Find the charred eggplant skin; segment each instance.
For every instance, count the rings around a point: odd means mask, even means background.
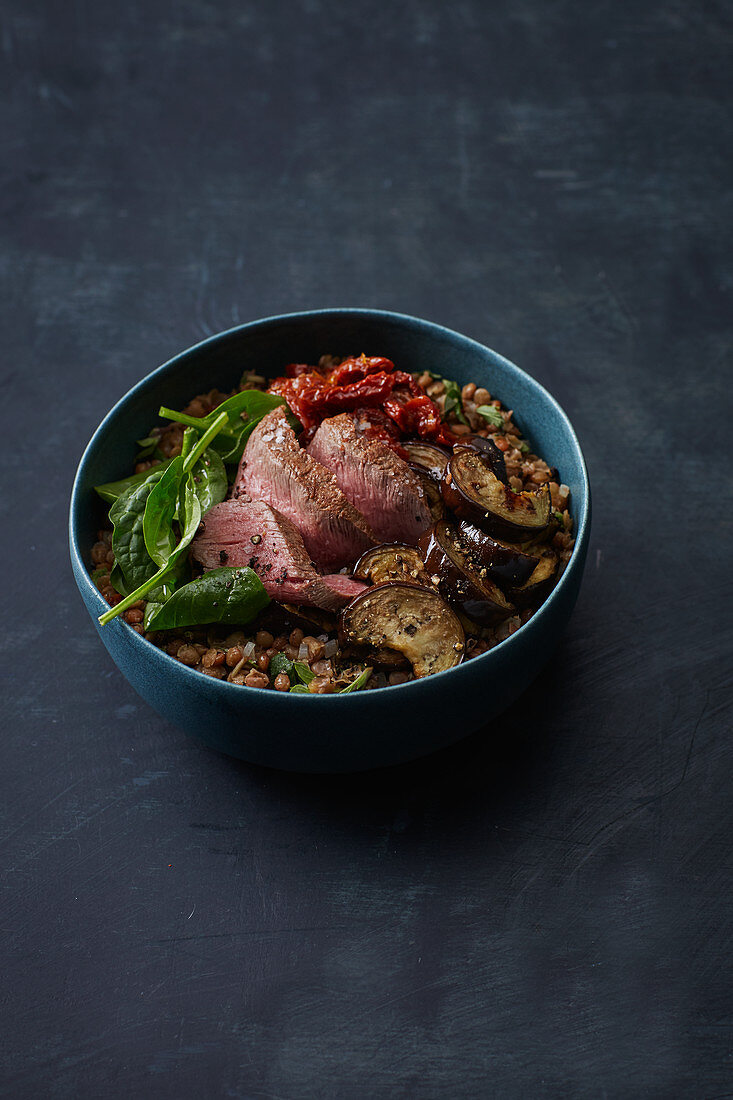
[[[417,679],[454,667],[462,661],[465,651],[465,634],[457,615],[434,589],[401,582],[391,582],[366,589],[342,610],[339,623],[339,641],[341,646],[369,646],[371,651],[389,649],[397,651],[409,661]]]
[[[467,450],[474,452],[480,457],[482,461],[504,485],[509,485],[504,454],[492,439],[475,434],[471,434],[460,438],[454,445],[453,450],[454,454]]]
[[[337,616],[317,608],[304,606],[297,606],[272,600],[258,621],[264,629],[271,629],[275,633],[281,633],[285,630],[289,631],[295,628],[301,628],[307,634],[331,634],[337,627]]]
[[[410,465],[424,471],[436,481],[440,481],[450,456],[449,452],[436,444],[420,441],[403,442],[403,448],[407,453]]]
[[[422,536],[419,547],[425,558],[426,566],[431,576],[438,578],[440,592],[458,609],[477,625],[492,625],[514,613],[514,606],[489,576],[488,571],[473,559],[468,548],[462,545],[455,527],[446,521],[440,521],[434,525],[431,531]]]
[[[396,581],[429,586],[430,582],[422,558],[415,548],[401,543],[385,543],[371,548],[362,555],[353,570],[353,577],[376,585]]]
[[[349,645],[340,645],[340,657],[375,666],[387,672],[411,668],[410,663],[403,654],[386,647],[374,648],[369,646]]]
[[[526,582],[539,561],[539,551],[533,555],[522,545],[500,541],[487,534],[474,524],[461,519],[457,526],[460,541],[470,550],[471,558],[487,571],[490,578],[504,590],[519,586]]]
[[[525,583],[512,589],[511,594],[512,598],[518,607],[523,608],[537,605],[544,600],[556,583],[559,562],[558,555],[550,548],[544,548],[535,568]]]
[[[454,454],[447,466],[442,483],[442,491],[446,505],[459,518],[475,524],[492,536],[514,542],[524,542],[537,536],[547,528],[551,517],[550,488],[546,483],[535,492],[515,492],[498,478],[475,451],[465,449]]]
[[[410,467],[418,478],[422,487],[424,496],[433,521],[443,518],[446,514],[446,510],[442,495],[440,481],[435,479],[423,466],[411,463]]]

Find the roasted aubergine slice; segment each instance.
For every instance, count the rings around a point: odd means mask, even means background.
[[[432,578],[437,578],[440,590],[446,599],[473,622],[479,625],[491,625],[514,613],[514,606],[490,577],[487,569],[474,559],[469,548],[461,543],[456,528],[448,522],[442,521],[435,524],[431,531],[422,536],[419,547],[423,553],[427,569]]]
[[[446,468],[442,484],[443,497],[447,505],[457,517],[475,524],[491,535],[511,541],[522,542],[535,537],[547,528],[551,514],[551,501],[549,485],[545,484],[535,492],[515,492],[501,481],[475,450],[463,449],[454,454]]]
[[[457,615],[434,589],[401,582],[391,582],[367,589],[342,610],[339,625],[340,645],[368,646],[376,651],[393,650],[407,658],[417,679],[452,668],[462,661],[465,651],[465,634]]]
[[[555,584],[559,562],[558,556],[554,550],[548,547],[541,551],[541,555],[534,570],[523,584],[512,589],[511,594],[512,598],[518,606],[522,608],[535,605],[545,598]]]
[[[538,563],[540,550],[532,551],[525,545],[501,541],[492,537],[475,525],[461,520],[458,524],[458,532],[461,543],[470,551],[471,559],[481,568],[487,570],[490,579],[505,589],[519,586],[527,580]]]
[[[377,585],[395,581],[429,586],[430,582],[423,559],[415,548],[401,543],[387,543],[369,549],[361,557],[354,568],[353,577]]]

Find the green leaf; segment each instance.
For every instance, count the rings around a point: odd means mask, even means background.
[[[148,592],[147,597],[148,601],[156,603],[163,604],[170,598],[174,591],[191,578],[187,558],[184,556],[177,560],[175,566],[170,569],[162,582]]]
[[[246,625],[271,601],[259,577],[249,568],[222,567],[207,573],[174,592],[168,601],[149,619],[148,626],[150,630],[173,629],[215,623],[231,625]]]
[[[282,652],[278,652],[272,658],[270,662],[269,671],[271,678],[273,678],[280,674],[286,674],[292,681],[294,677],[294,668],[293,661]]]
[[[430,371],[431,379],[444,382],[445,398],[443,412],[443,421],[447,418],[449,414],[453,413],[464,424],[468,423],[463,410],[463,404],[461,390],[457,382]]]
[[[342,694],[360,690],[367,683],[371,676],[373,671],[373,667],[366,667],[353,682],[337,693]]]
[[[248,390],[235,394],[224,402],[204,419],[213,423],[213,418],[223,412],[227,413],[229,420],[228,428],[238,433],[242,425],[242,414],[246,415],[248,425],[261,418],[273,409],[285,403],[285,399],[278,395],[270,394],[257,390]]]
[[[504,423],[503,417],[499,409],[492,405],[482,405],[477,408],[477,413],[484,417],[491,425],[497,428],[503,427]]]
[[[110,574],[110,581],[111,585],[120,595],[125,596],[128,594],[128,588],[125,582],[124,576],[118,563],[115,563]]]
[[[530,446],[528,442],[524,440],[521,440],[518,445],[518,449],[519,449],[521,453],[526,454],[530,452]]]
[[[228,464],[238,463],[242,456],[248,438],[254,428],[267,413],[285,403],[284,398],[257,390],[246,390],[232,396],[205,417],[194,418],[162,406],[159,411],[160,416],[184,424],[204,433],[211,428],[223,412],[227,418],[225,425],[219,433],[213,445],[224,462]]]
[[[213,448],[208,448],[193,468],[190,475],[193,481],[194,489],[201,505],[202,514],[206,513],[212,506],[221,502],[225,499],[228,489],[228,481],[225,467],[221,457]]]
[[[130,582],[126,566],[122,566],[128,588],[132,588],[121,602],[100,616],[98,621],[103,625],[112,620],[165,581],[176,576],[177,569],[183,564],[184,554],[197,531],[201,520],[202,508],[193,479],[188,476],[207,448],[224,426],[227,419],[226,413],[220,413],[190,451],[185,438],[186,456],[179,456],[165,485],[151,507],[147,527],[147,540],[160,563],[158,570],[146,547],[145,526],[145,510],[148,498],[158,482],[168,471],[159,468],[142,484],[133,488],[117,499],[110,510],[110,518],[114,512],[118,520],[113,535],[113,550],[118,527],[121,533],[118,539],[121,550],[134,545],[135,557],[132,564],[145,565],[146,576],[135,586]],[[177,546],[172,531],[172,515],[177,517],[181,536]],[[176,489],[176,503],[171,514],[172,488]],[[130,516],[127,511],[134,497],[136,507]],[[166,530],[166,519],[171,523],[170,532]],[[143,553],[148,564],[144,564]]]
[[[118,604],[101,615],[98,620],[103,625],[109,622],[160,585],[165,580],[175,575],[176,569],[184,561],[183,555],[197,531],[201,516],[200,504],[193,490],[187,487],[185,497],[185,506],[181,510],[183,514],[183,534],[181,540],[171,555],[167,563],[163,564],[151,577],[141,583]]]
[[[160,442],[159,436],[152,435],[136,441],[137,445],[140,449],[136,455],[135,462],[154,457],[163,459],[164,455],[159,446]]]
[[[239,430],[231,434],[221,434],[214,444],[224,462],[229,465],[237,464],[241,461],[249,436],[265,414],[284,402],[280,399],[277,404],[267,409],[261,414],[249,419],[246,423],[242,422]],[[289,420],[294,428],[300,422],[289,416]],[[266,394],[262,397],[274,397]],[[254,393],[260,391],[248,391]]]
[[[293,661],[293,668],[296,674],[302,683],[307,686],[312,682],[315,676],[307,664],[299,661]]]
[[[160,474],[174,459],[169,459],[157,465],[141,472],[115,482],[107,483],[95,486],[95,490],[101,498],[108,502],[113,503],[127,490],[144,483],[154,472]]]
[[[190,479],[185,483],[181,497],[179,498],[178,519],[181,532],[181,540],[169,559],[172,564],[174,555],[180,557],[180,552],[188,546],[196,533],[201,521],[202,511],[200,502]]]
[[[150,629],[149,625],[151,620],[160,610],[164,605],[163,603],[151,600],[149,600],[146,605],[144,613],[143,625],[146,632]]]
[[[173,524],[178,508],[178,500],[183,474],[183,460],[179,455],[153,487],[147,498],[143,518],[143,534],[146,550],[157,566],[161,566],[167,563],[176,545]]]
[[[143,520],[148,497],[168,468],[155,467],[147,472],[145,480],[133,485],[118,496],[110,508],[109,517],[113,525],[112,547],[115,554],[115,578],[122,579],[124,591],[119,589],[113,578],[113,586],[124,594],[133,591],[155,573],[157,567],[146,549],[143,528]]]
[[[170,598],[176,589],[190,579],[191,572],[188,557],[183,554],[167,572],[161,583],[147,593],[147,602],[144,614],[144,628],[148,631],[148,623],[153,616]]]
[[[290,688],[289,693],[294,693],[309,694],[309,688],[302,684],[296,684]]]

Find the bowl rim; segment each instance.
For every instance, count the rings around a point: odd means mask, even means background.
[[[588,541],[591,515],[591,492],[587,467],[580,442],[568,415],[553,395],[534,377],[510,360],[481,342],[435,322],[393,311],[363,307],[326,307],[268,316],[243,323],[214,334],[186,348],[144,376],[118,399],[101,421],[84,449],[74,477],[69,510],[69,542],[71,563],[80,592],[83,587],[102,613],[108,606],[95,586],[80,550],[77,535],[77,518],[83,509],[82,486],[87,464],[100,439],[123,406],[155,379],[195,352],[224,341],[233,335],[250,329],[273,327],[286,322],[336,315],[368,319],[381,319],[432,334],[445,336],[461,346],[493,355],[508,372],[526,380],[563,421],[580,466],[585,502],[582,516],[576,532],[574,548],[560,579],[549,595],[530,619],[511,635],[481,655],[430,677],[399,684],[370,689],[368,694],[371,699],[387,691],[392,699],[394,691],[413,692],[446,676],[456,677],[468,668],[486,667],[486,662],[516,645],[526,631],[542,623],[571,580],[571,574]],[[265,696],[275,705],[283,705],[284,700],[293,699],[293,705],[298,706],[299,695],[234,684],[208,677],[182,664],[163,650],[147,641],[122,620],[116,618],[107,627],[126,629],[134,646],[150,658],[155,655],[185,677],[193,677],[202,689],[225,693],[226,698],[252,698],[251,692],[260,700]],[[338,703],[340,693],[316,696],[328,706],[351,705],[346,699]],[[347,698],[362,696],[358,693],[348,693]]]

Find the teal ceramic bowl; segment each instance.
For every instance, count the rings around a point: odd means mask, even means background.
[[[506,359],[471,339],[427,321],[388,312],[358,309],[333,309],[285,315],[252,322],[215,336],[178,355],[132,388],[105,417],[83,454],[74,483],[70,513],[70,556],[79,591],[111,657],[136,691],[165,718],[218,751],[261,765],[299,772],[352,772],[406,762],[447,746],[484,726],[492,737],[490,722],[525,690],[549,658],[576,602],[587,551],[590,525],[590,488],[580,444],[564,411],[539,383]],[[527,624],[493,650],[454,669],[420,681],[355,694],[303,696],[232,685],[196,673],[144,640],[119,618],[100,628],[96,619],[107,607],[90,579],[86,564],[105,512],[92,486],[124,476],[129,467],[132,441],[147,434],[161,404],[181,408],[196,392],[234,387],[245,367],[273,377],[290,361],[315,361],[325,352],[340,354],[363,352],[388,356],[406,371],[431,369],[463,384],[471,380],[484,386],[516,412],[517,420],[539,454],[556,467],[569,487],[577,537],[572,559],[552,594]]]

